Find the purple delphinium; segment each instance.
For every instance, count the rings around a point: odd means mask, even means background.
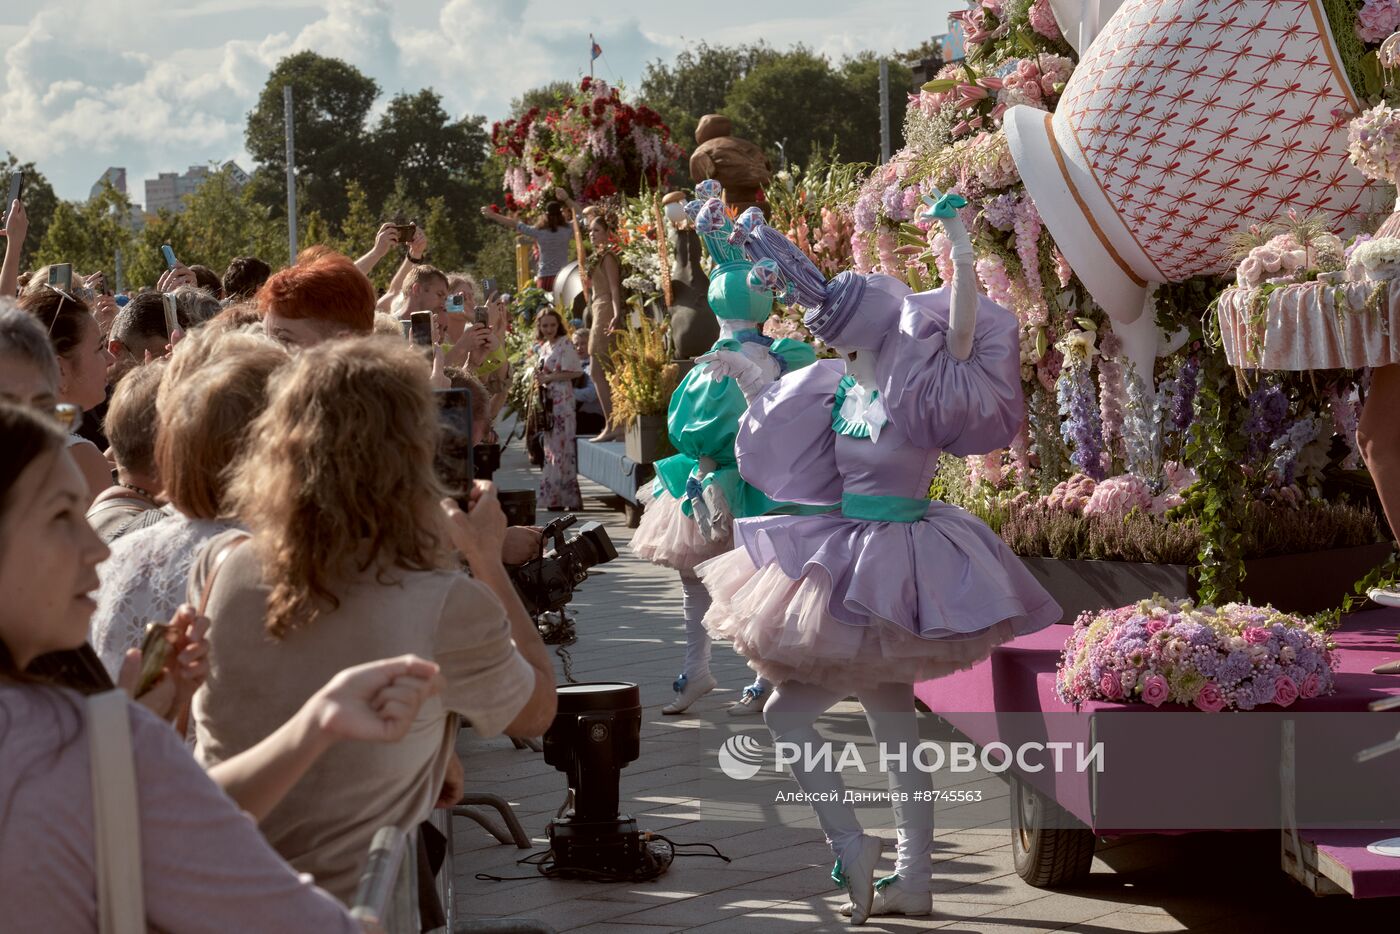
[[[1057,387],[1062,437],[1072,449],[1070,459],[1081,471],[1097,481],[1105,478],[1101,455],[1103,451],[1102,425],[1096,389],[1090,374],[1091,368],[1087,361],[1074,364],[1067,362],[1061,371]]]
[[[1184,431],[1190,426],[1194,418],[1194,400],[1198,388],[1199,360],[1193,355],[1187,357],[1179,369],[1172,399],[1171,419],[1173,427],[1179,431]]]
[[[1250,456],[1258,457],[1268,451],[1274,440],[1282,434],[1287,424],[1288,400],[1282,389],[1276,386],[1260,386],[1247,397],[1249,412],[1243,429],[1248,439]]]

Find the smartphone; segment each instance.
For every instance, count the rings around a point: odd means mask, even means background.
[[[474,480],[474,460],[472,440],[471,390],[454,388],[434,391],[438,404],[440,433],[435,459],[435,467],[441,482],[457,497],[464,499]]]
[[[445,310],[447,313],[460,314],[465,312],[465,295],[461,291],[448,296],[445,305]]]
[[[485,305],[477,305],[474,310],[474,324],[481,326],[489,326],[489,311]]]
[[[153,622],[147,624],[141,647],[142,658],[139,681],[134,696],[139,697],[151,689],[160,679],[165,669],[171,651],[173,647],[168,638],[170,628],[168,624]]]
[[[160,249],[168,269],[173,269],[177,264],[177,260],[172,248],[169,244],[163,244]]]
[[[104,273],[100,272],[96,274],[98,277],[94,286],[93,290],[96,294],[111,295],[111,289]]]
[[[411,339],[411,321],[404,319],[400,321],[405,340]]]
[[[485,278],[481,280],[482,295],[484,300],[489,302],[496,291],[496,281],[492,278]]]
[[[412,241],[416,233],[416,223],[409,223],[402,225],[394,225],[397,235],[397,242],[406,248]]]
[[[0,216],[4,222],[8,222],[8,214],[13,203],[22,197],[23,183],[23,172],[16,170],[11,174],[9,193],[4,205],[0,209]]]
[[[179,328],[178,313],[178,307],[175,295],[171,293],[161,293],[167,332],[167,337],[173,341],[173,333]]]
[[[48,284],[62,292],[71,294],[72,284],[72,265],[68,263],[50,264],[48,276]]]
[[[410,314],[410,339],[412,343],[430,348],[432,344],[432,313],[428,311],[421,311]]]

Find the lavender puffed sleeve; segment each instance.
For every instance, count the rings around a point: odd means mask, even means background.
[[[980,295],[972,350],[967,360],[959,360],[946,348],[949,325],[949,289],[942,289],[914,294],[904,298],[898,331],[883,343],[877,365],[877,378],[889,418],[920,447],[941,449],[957,456],[984,454],[1010,445],[1025,418],[1021,380],[1018,322],[1013,313]]]
[[[840,361],[824,360],[782,377],[755,399],[741,418],[735,443],[739,472],[745,481],[775,500],[802,505],[831,505],[841,501],[842,484],[836,461],[832,414],[836,388],[845,370]]]

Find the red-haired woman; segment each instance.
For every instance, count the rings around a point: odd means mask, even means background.
[[[369,334],[373,328],[376,296],[374,287],[368,278],[349,258],[325,248],[314,247],[302,252],[296,264],[271,276],[258,292],[257,299],[267,335],[288,347],[308,347],[330,338],[352,334]]]

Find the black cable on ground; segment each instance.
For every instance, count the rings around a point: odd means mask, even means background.
[[[652,881],[665,873],[677,857],[689,856],[721,859],[727,863],[733,860],[722,854],[712,843],[676,843],[666,836],[649,831],[642,834],[644,863],[631,873],[618,873],[580,868],[560,869],[554,866],[552,850],[537,851],[516,861],[518,865],[536,866],[539,874],[547,878],[608,883]],[[474,878],[479,881],[526,881],[537,877],[503,877],[485,873],[477,873]],[[712,852],[684,853],[677,848],[708,847]]]

